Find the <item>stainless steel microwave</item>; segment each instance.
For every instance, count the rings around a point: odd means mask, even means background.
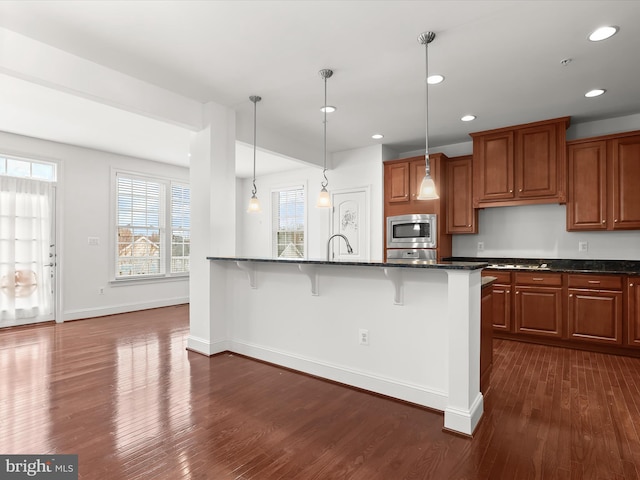
[[[387,217],[387,248],[437,248],[437,214],[411,214],[405,215]]]

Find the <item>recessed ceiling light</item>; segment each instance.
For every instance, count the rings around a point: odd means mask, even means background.
[[[427,79],[427,83],[430,84],[437,84],[441,83],[444,79],[444,76],[443,76],[439,74],[433,74],[435,75],[430,75]]]
[[[599,96],[605,93],[607,91],[604,89],[594,89],[585,93],[585,98],[586,97],[590,98]]]
[[[462,117],[461,118],[462,121],[467,122],[472,121],[476,119],[476,117],[475,115],[467,114],[469,115],[465,115]]]
[[[370,137],[373,139],[381,139],[385,136],[381,134],[374,134]]]
[[[597,29],[589,35],[588,39],[591,41],[599,41],[607,39],[616,34],[619,30],[619,26],[605,26]]]
[[[336,111],[338,109],[334,106],[322,106],[320,110],[321,112],[332,113]]]

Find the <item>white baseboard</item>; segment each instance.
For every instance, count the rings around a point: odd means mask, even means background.
[[[483,395],[480,392],[472,404],[469,410],[464,410],[456,408],[448,407],[445,409],[444,424],[444,429],[452,430],[470,435],[472,435],[483,414]]]
[[[147,302],[122,304],[94,308],[65,310],[63,313],[62,321],[66,321],[98,317],[136,311],[189,303],[189,297],[175,297]]]
[[[229,347],[230,351],[320,377],[366,390],[438,410],[444,411],[448,402],[448,396],[445,392],[429,389],[419,385],[411,384],[332,364],[256,345],[235,341],[229,341]]]
[[[229,343],[225,340],[219,341],[212,343],[209,342],[205,339],[193,335],[189,335],[187,339],[187,349],[208,356],[214,355],[229,350]]]

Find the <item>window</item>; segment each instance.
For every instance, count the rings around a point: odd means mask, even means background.
[[[28,178],[53,182],[56,182],[56,165],[52,163],[42,162],[32,160],[7,157],[0,156],[0,175]]]
[[[277,258],[305,258],[305,191],[303,186],[291,188],[272,192],[272,217],[273,239],[273,256]]]
[[[156,179],[119,172],[116,175],[116,225],[117,229],[115,279],[136,278],[155,276],[169,276],[173,274],[184,274],[189,272],[190,235],[190,190],[188,186],[160,179]]]

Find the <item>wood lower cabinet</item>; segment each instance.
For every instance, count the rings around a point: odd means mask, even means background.
[[[640,348],[640,277],[637,276],[628,278],[627,305],[627,317],[625,337],[625,346],[636,347]]]
[[[621,276],[591,275],[569,275],[567,276],[568,294],[568,311],[567,332],[568,338],[584,341],[607,344],[622,345],[623,305],[623,280]]]
[[[473,206],[477,208],[497,206],[548,203],[566,203],[566,130],[569,124],[569,116],[555,119],[470,134],[473,139],[473,169],[474,173]]]
[[[511,272],[506,271],[486,270],[482,272],[482,276],[492,276],[497,278],[493,285],[492,294],[492,322],[494,331],[512,332],[512,323],[511,319],[512,311],[511,307],[512,301],[512,297],[511,292],[512,288],[511,281]]]
[[[492,331],[493,319],[493,302],[492,285],[482,287],[481,296],[481,334],[480,357],[480,389],[483,394],[487,393],[490,382],[490,375],[492,367],[493,351],[493,335]]]
[[[467,156],[457,157],[450,159],[446,162],[446,193],[447,197],[446,206],[446,232],[450,234],[478,233],[478,210],[473,208],[472,199],[473,180],[472,167],[472,155]]]
[[[515,299],[514,332],[519,334],[544,336],[561,338],[563,334],[563,302],[562,275],[558,273],[541,273],[515,272]]]
[[[640,153],[640,131],[604,136],[568,142],[568,180],[567,231],[640,229]]]

